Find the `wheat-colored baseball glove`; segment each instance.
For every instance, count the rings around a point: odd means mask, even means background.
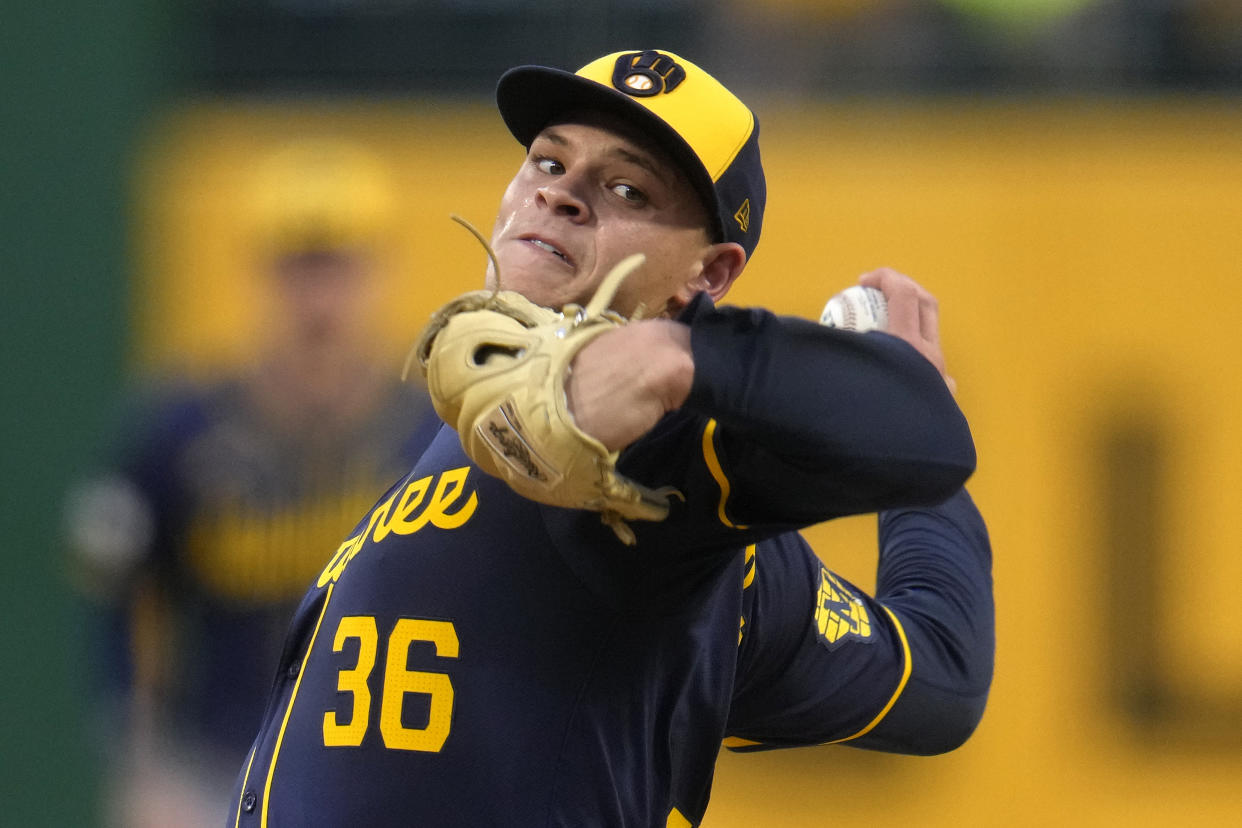
[[[645,256],[636,253],[622,261],[608,274],[587,306],[567,305],[559,312],[536,305],[512,290],[475,291],[461,295],[437,311],[421,334],[413,352],[426,379],[433,404],[440,417],[457,430],[465,452],[484,471],[503,480],[520,495],[545,504],[600,512],[602,518],[627,545],[635,542],[634,533],[624,520],[660,520],[667,517],[669,489],[650,489],[616,472],[617,454],[577,427],[568,408],[565,383],[571,361],[581,348],[600,335],[627,322],[623,317],[606,309],[621,282],[644,262]]]

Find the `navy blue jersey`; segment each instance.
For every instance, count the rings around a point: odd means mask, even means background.
[[[968,574],[953,586],[967,603],[990,604],[987,537],[961,486],[974,467],[973,446],[964,420],[933,367],[895,337],[831,331],[806,322],[698,302],[688,314],[697,369],[689,401],[621,455],[620,471],[650,486],[674,485],[680,493],[665,521],[634,524],[638,545],[625,547],[594,512],[559,509],[527,501],[469,463],[454,432],[445,426],[409,474],[384,495],[327,562],[297,611],[260,731],[237,783],[228,825],[642,826],[696,824],[706,809],[715,760],[723,741],[750,749],[884,735],[883,720],[908,704],[919,705],[915,650],[936,650],[905,629],[903,608],[887,609],[825,570],[794,529],[831,517],[905,504],[919,506],[893,524],[914,546]],[[991,643],[990,622],[960,642],[977,664],[980,642]],[[953,543],[932,540],[942,520]],[[881,559],[899,560],[908,550],[891,547]]]
[[[307,582],[322,565],[322,545],[335,542],[381,489],[403,473],[428,443],[438,422],[424,392],[387,382],[366,415],[348,428],[329,423],[310,423],[298,432],[264,411],[247,380],[228,379],[209,383],[158,383],[128,401],[121,436],[105,469],[84,484],[70,519],[77,538],[77,565],[111,636],[96,650],[117,695],[129,695],[136,683],[158,703],[162,727],[198,751],[215,751],[234,763],[245,753],[261,714],[272,668]],[[149,644],[132,666],[127,653],[135,636]]]

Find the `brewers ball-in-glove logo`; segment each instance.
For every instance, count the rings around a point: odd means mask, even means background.
[[[634,97],[648,97],[672,91],[686,78],[686,71],[671,58],[659,52],[648,50],[648,51],[624,54],[616,59],[613,74],[613,85],[619,90]]]

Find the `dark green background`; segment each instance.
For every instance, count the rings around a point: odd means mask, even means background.
[[[174,65],[163,53],[172,16],[168,4],[147,0],[99,2],[10,3],[0,30],[0,54],[4,55],[2,237],[2,387],[2,533],[4,548],[3,685],[0,768],[1,823],[17,826],[77,826],[97,822],[97,765],[83,702],[86,688],[80,631],[63,572],[58,520],[65,486],[96,448],[105,414],[117,394],[124,360],[127,306],[125,233],[131,145],[144,124],[176,83]]]

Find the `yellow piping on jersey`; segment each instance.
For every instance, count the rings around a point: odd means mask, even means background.
[[[745,571],[743,585],[744,590],[750,587],[753,583],[757,567],[756,548],[756,544],[750,544],[745,548],[744,557],[744,563]],[[739,618],[738,641],[740,647],[744,636],[746,620],[744,615]]]
[[[728,518],[725,508],[731,489],[728,479],[723,470],[714,446],[714,435],[717,424],[714,419],[709,419],[704,430],[702,440],[702,449],[705,461],[713,477],[719,485],[721,493],[718,509],[719,520],[727,527],[737,529],[748,529],[745,525],[735,524]]]
[[[903,672],[895,691],[883,709],[865,726],[857,732],[849,736],[820,744],[837,744],[859,738],[874,729],[890,711],[904,690],[912,673],[912,660],[910,647],[903,626],[892,611],[882,605],[880,606],[892,620],[903,649]],[[727,737],[722,740],[722,746],[732,750],[762,745],[762,742],[738,737]]]
[[[248,785],[249,775],[253,761],[258,751],[257,743],[251,750],[246,766],[246,770],[243,779],[239,796],[238,806],[234,824],[234,828],[238,828],[240,821],[240,816],[242,809],[242,804]]]
[[[305,670],[307,662],[312,651],[336,583],[328,584],[325,599],[300,666],[299,672],[289,699],[273,751],[265,782],[260,825],[265,828],[268,823],[270,795],[276,764],[285,733]],[[246,786],[243,782],[243,797]]]
[[[875,718],[860,730],[852,735],[826,743],[831,744],[849,741],[860,737],[871,731],[882,721],[892,708],[904,690],[912,672],[912,660],[910,647],[903,627],[895,614],[885,606],[881,605],[892,621],[902,645],[904,666],[901,678],[895,691],[888,702]]]

